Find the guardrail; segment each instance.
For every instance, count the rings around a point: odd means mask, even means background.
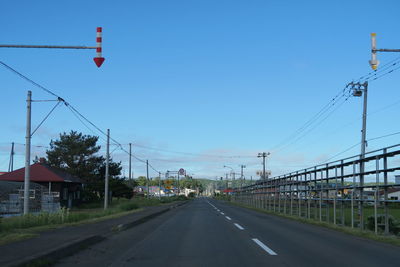
[[[400,173],[400,144],[366,153],[364,158],[359,155],[311,167],[257,182],[251,185],[236,189],[232,197],[233,201],[259,208],[280,213],[295,215],[305,218],[328,222],[337,225],[343,225],[365,229],[366,226],[377,233],[382,231],[386,234],[394,232],[393,225],[395,217],[400,220],[400,202],[399,197],[390,199],[388,195],[400,189],[400,184],[394,183],[394,176]]]

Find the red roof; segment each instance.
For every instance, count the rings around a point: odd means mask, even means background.
[[[235,191],[233,189],[230,188],[222,190],[224,193],[229,193]]]
[[[35,182],[64,182],[83,183],[80,179],[72,175],[62,171],[55,168],[50,167],[44,164],[36,163],[30,166],[30,181]],[[11,181],[24,182],[25,168],[21,168],[12,172],[7,173],[0,176],[0,181]]]

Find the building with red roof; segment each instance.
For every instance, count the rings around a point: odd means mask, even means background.
[[[51,167],[43,163],[36,163],[30,166],[30,181],[39,184],[48,188],[49,192],[51,192],[54,196],[59,198],[61,206],[71,207],[81,202],[81,194],[83,181],[77,177],[56,168]],[[24,182],[25,168],[22,168],[17,170],[0,175],[0,181]]]

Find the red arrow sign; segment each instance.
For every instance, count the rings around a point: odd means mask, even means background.
[[[95,56],[94,61],[97,66],[97,67],[101,67],[101,66],[103,63],[105,59],[106,58],[100,57],[96,57]]]

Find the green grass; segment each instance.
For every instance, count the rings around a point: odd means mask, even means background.
[[[385,235],[377,235],[373,232],[368,230],[361,230],[358,228],[353,228],[346,226],[341,226],[330,223],[323,221],[321,222],[313,219],[309,219],[302,217],[295,216],[281,213],[270,211],[263,209],[257,208],[240,203],[234,202],[227,202],[233,205],[238,206],[257,211],[263,213],[277,216],[300,222],[319,226],[331,229],[358,237],[365,238],[394,245],[400,246],[400,237],[392,235],[387,236]]]
[[[175,201],[182,200],[186,200],[187,198],[181,196],[179,197],[162,198],[161,200],[153,198],[135,198],[130,200],[124,199],[114,200],[107,210],[104,210],[101,202],[86,204],[81,207],[70,210],[65,208],[56,213],[51,213],[29,214],[21,216],[6,218],[0,218],[0,245],[18,240],[29,238],[36,236],[39,232],[51,229],[62,227],[68,225],[75,225],[85,223],[91,223],[122,216],[142,209],[143,207],[161,205]]]

